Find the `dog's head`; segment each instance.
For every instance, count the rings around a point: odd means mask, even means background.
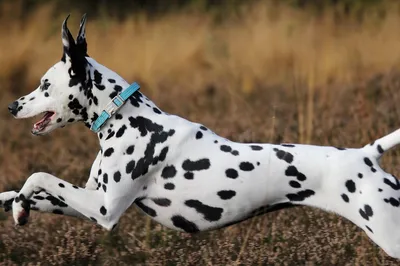
[[[8,108],[11,114],[16,118],[26,118],[35,116],[40,114],[44,114],[43,118],[33,125],[32,133],[36,135],[42,135],[50,132],[55,129],[77,121],[88,121],[86,106],[90,106],[96,100],[91,91],[90,65],[87,60],[87,45],[85,35],[86,15],[84,15],[81,20],[79,32],[75,42],[67,26],[67,21],[69,16],[65,19],[62,25],[62,32],[63,54],[61,60],[50,68],[41,79],[39,87],[29,94],[20,98],[9,105]]]

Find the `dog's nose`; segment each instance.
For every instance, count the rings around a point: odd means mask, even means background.
[[[8,108],[9,112],[13,115],[16,115],[18,111],[18,101],[15,101],[9,105]]]

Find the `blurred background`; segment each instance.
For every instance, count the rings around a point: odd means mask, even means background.
[[[87,36],[89,55],[119,74],[129,82],[138,81],[142,86],[141,91],[165,111],[202,123],[224,137],[243,142],[294,142],[353,147],[359,147],[400,127],[400,2],[386,0],[182,0],[88,1],[34,0],[0,0],[0,189],[4,191],[21,187],[28,176],[36,171],[45,171],[81,186],[85,184],[92,163],[99,147],[95,136],[82,125],[71,126],[43,137],[32,137],[29,132],[35,119],[14,120],[6,109],[9,103],[36,88],[40,78],[62,56],[61,24],[70,12],[69,28],[75,37],[83,13],[88,13]],[[153,222],[133,207],[122,217],[118,231],[110,233],[86,221],[54,215],[33,213],[29,224],[16,229],[9,213],[0,212],[0,263],[6,265],[41,264],[48,265],[324,265],[398,265],[398,261],[389,258],[367,238],[363,231],[341,217],[308,207],[300,207],[264,215],[222,230],[192,235],[173,231]],[[393,150],[383,157],[382,167],[394,174],[399,174],[399,151]]]

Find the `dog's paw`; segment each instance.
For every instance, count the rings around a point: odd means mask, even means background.
[[[12,205],[13,215],[14,220],[17,226],[18,225],[24,225],[28,222],[30,210],[30,204],[29,199],[28,201],[22,193],[21,195],[20,195],[16,197],[15,198]]]

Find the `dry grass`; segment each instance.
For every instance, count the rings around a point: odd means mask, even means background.
[[[227,18],[221,23],[215,23],[210,16],[198,13],[169,15],[150,21],[143,14],[118,24],[111,18],[90,19],[88,26],[89,53],[100,62],[115,70],[129,81],[137,80],[141,82],[144,93],[153,99],[162,109],[205,124],[223,136],[240,141],[305,142],[343,146],[360,146],[399,127],[400,43],[398,6],[386,6],[386,19],[379,19],[372,12],[364,23],[350,19],[336,21],[334,14],[328,12],[318,17],[281,6],[273,7],[267,2],[251,7],[245,7],[240,15]],[[226,229],[192,236],[170,230],[148,220],[132,208],[122,217],[118,232],[110,234],[88,223],[76,219],[44,214],[33,214],[30,224],[22,228],[15,228],[8,214],[0,213],[0,264],[31,264],[186,265],[396,265],[397,261],[391,259],[369,241],[362,231],[341,217],[314,209],[303,207],[265,215]],[[24,21],[14,19],[14,14],[19,12],[16,3],[2,6],[0,21],[0,84],[1,90],[0,107],[0,189],[5,190],[21,186],[26,178],[35,171],[46,171],[83,186],[98,147],[95,137],[82,125],[55,131],[51,136],[37,138],[30,136],[31,121],[16,121],[7,113],[6,105],[14,99],[36,87],[39,77],[61,57],[60,24],[63,18],[53,18],[51,5],[32,12]],[[399,153],[393,150],[382,161],[388,171],[398,175]],[[79,16],[75,11],[69,25],[72,31],[76,33]]]

